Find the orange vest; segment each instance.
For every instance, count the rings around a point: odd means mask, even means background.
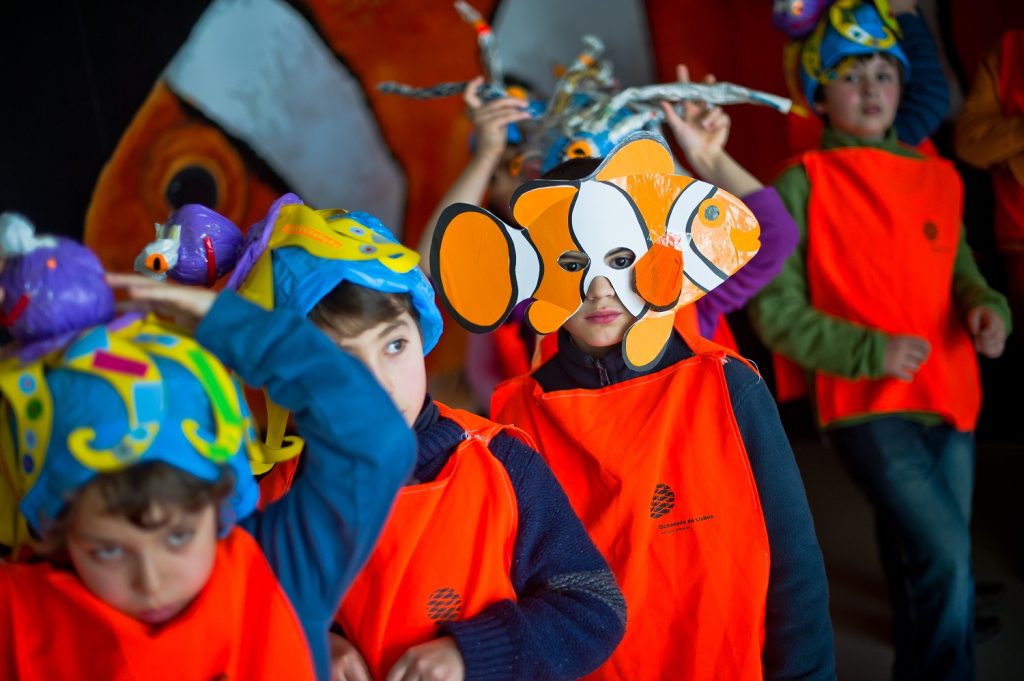
[[[94,596],[73,572],[57,569],[46,563],[0,565],[0,678],[26,681],[64,679],[100,679],[118,681],[166,681],[227,679],[238,680],[315,679],[313,665],[302,629],[288,600],[254,538],[238,527],[218,543],[213,573],[199,596],[181,615],[157,629],[124,614]]]
[[[731,406],[723,368],[726,352],[704,340],[686,339],[698,354],[663,370],[600,389],[545,392],[529,375],[500,384],[491,401],[495,419],[517,425],[532,435],[594,541],[611,566],[626,598],[628,614],[625,638],[609,660],[588,679],[728,679],[738,681],[761,679],[765,608],[769,574],[769,545],[757,490]]]
[[[487,445],[504,427],[465,411],[454,410],[438,403],[442,417],[455,421],[467,434],[435,481],[403,487],[400,492],[374,552],[341,603],[335,620],[365,659],[375,679],[383,679],[401,655],[411,647],[436,638],[438,626],[446,621],[470,618],[497,601],[516,598],[510,575],[518,522],[518,504],[504,465],[494,458]]]
[[[910,382],[890,378],[853,380],[817,372],[815,390],[821,425],[862,415],[912,411],[937,413],[961,431],[973,430],[980,408],[980,378],[971,338],[960,319],[951,293],[954,262],[960,241],[962,186],[953,165],[944,160],[911,158],[872,148],[848,148],[806,153],[802,159],[812,190],[808,206],[807,271],[811,304],[824,313],[892,334],[910,334],[925,338],[931,345],[931,354]]]
[[[996,241],[1001,245],[1015,244],[1019,249],[1024,243],[1024,186],[1007,168],[996,168],[992,174],[996,207],[995,224]],[[1024,115],[1024,29],[1005,32],[1000,45],[999,99],[1004,113],[1007,117],[1019,117]]]

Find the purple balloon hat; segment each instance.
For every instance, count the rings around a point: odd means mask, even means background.
[[[81,330],[111,321],[115,314],[114,295],[104,279],[104,270],[96,256],[85,247],[67,238],[36,235],[34,227],[27,219],[17,213],[3,213],[0,217],[0,293],[0,323],[7,328],[17,345],[15,353],[25,361],[40,356],[62,345]]]

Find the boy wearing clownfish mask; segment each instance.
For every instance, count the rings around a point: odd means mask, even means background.
[[[542,180],[526,184],[513,199],[512,212],[521,230],[469,205],[452,206],[441,219],[431,254],[442,300],[464,327],[485,332],[520,300],[533,299],[525,317],[537,332],[558,334],[558,352],[530,375],[505,382],[494,393],[491,410],[497,420],[519,426],[533,437],[622,586],[631,613],[623,643],[591,679],[834,678],[834,662],[823,565],[800,477],[772,400],[756,372],[718,346],[691,334],[677,313],[749,261],[758,248],[758,225],[742,202],[711,185],[674,174],[674,163],[661,138],[638,133],[619,145],[606,159],[568,161]]]

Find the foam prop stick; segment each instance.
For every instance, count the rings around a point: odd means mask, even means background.
[[[660,360],[671,332],[675,310],[700,298],[749,261],[759,248],[759,225],[743,202],[711,184],[675,174],[674,160],[662,138],[643,131],[629,136],[609,154],[591,176],[579,181],[533,181],[522,186],[512,199],[511,210],[521,228],[510,226],[485,210],[465,203],[448,206],[439,219],[431,249],[431,263],[441,300],[457,321],[472,332],[488,332],[500,325],[519,302],[532,298],[525,317],[533,330],[544,335],[555,331],[578,310],[593,279],[606,276],[626,310],[637,319],[626,332],[621,351],[628,365],[640,370]],[[619,270],[604,265],[605,254],[624,247],[637,256],[633,266]],[[558,258],[568,251],[582,251],[590,260],[583,269],[561,268]]]
[[[172,213],[164,224],[156,224],[156,239],[145,247],[135,260],[135,271],[159,280],[169,278],[184,284],[212,287],[219,278],[233,269],[237,261],[244,236],[235,224],[212,209],[196,204],[186,204]]]
[[[0,321],[19,345],[17,352],[19,356],[43,354],[83,329],[110,321],[115,313],[113,293],[105,282],[103,267],[91,251],[78,243],[62,237],[36,236],[34,226],[24,217],[15,213],[0,214],[0,258],[3,262],[0,278]]]
[[[477,33],[477,39],[486,79],[490,83],[499,88],[504,88],[504,76],[497,41],[492,29],[479,12],[464,0],[456,0],[454,5],[461,18],[468,23],[472,24]]]

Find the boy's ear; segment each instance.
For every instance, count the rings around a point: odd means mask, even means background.
[[[435,286],[441,301],[460,325],[476,333],[488,332],[498,327],[507,317],[516,304],[532,295],[536,289],[540,276],[540,263],[538,255],[522,231],[507,225],[486,210],[469,204],[454,204],[443,210],[434,233],[430,255]]]

